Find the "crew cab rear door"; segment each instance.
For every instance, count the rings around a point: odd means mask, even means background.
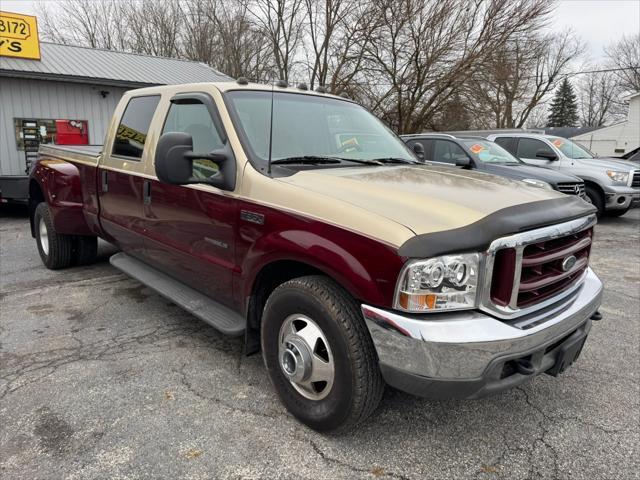
[[[149,131],[160,100],[160,95],[132,96],[127,103],[122,102],[114,114],[118,124],[112,126],[112,130],[104,147],[104,153],[98,168],[100,220],[104,233],[124,251],[141,257],[144,253],[144,233],[145,224],[143,212],[143,183],[146,175],[144,166],[149,160],[150,150]]]

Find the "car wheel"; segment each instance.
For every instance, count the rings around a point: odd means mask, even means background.
[[[77,265],[88,265],[95,262],[97,255],[98,239],[94,236],[76,236],[74,239],[74,263]]]
[[[73,236],[60,234],[55,231],[48,206],[43,202],[38,205],[35,211],[34,218],[35,229],[38,251],[45,266],[50,269],[61,269],[69,266],[72,262]]]
[[[589,202],[592,203],[597,210],[597,217],[599,218],[603,215],[604,211],[604,199],[600,191],[594,187],[587,185],[585,191]]]
[[[618,217],[622,216],[628,212],[629,210],[629,208],[625,209],[622,209],[610,210],[606,212],[606,216],[611,217]]]
[[[282,402],[295,417],[308,426],[319,431],[334,431],[347,429],[360,423],[374,412],[384,392],[384,383],[379,370],[377,357],[373,343],[360,313],[359,306],[349,294],[328,278],[321,276],[308,276],[291,280],[277,287],[268,299],[264,310],[261,333],[263,358],[271,381]]]

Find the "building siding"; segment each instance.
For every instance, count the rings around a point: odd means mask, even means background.
[[[0,79],[0,175],[25,175],[25,158],[23,150],[18,151],[14,130],[14,118],[87,120],[89,129],[89,143],[94,144],[102,144],[113,111],[126,89],[121,87],[93,85],[29,79],[5,78]],[[101,96],[100,90],[109,92],[105,99]]]

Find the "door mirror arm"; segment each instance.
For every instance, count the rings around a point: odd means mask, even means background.
[[[545,159],[550,161],[554,161],[558,160],[558,157],[553,151],[545,149],[541,149],[536,152],[536,158],[540,158]]]

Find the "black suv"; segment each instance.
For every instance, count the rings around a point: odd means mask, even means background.
[[[482,137],[468,136],[455,136],[447,134],[426,134],[401,135],[403,140],[420,160],[475,170],[525,182],[538,187],[554,189],[563,193],[585,197],[585,189],[584,182],[579,178],[549,169],[528,165],[514,156],[499,145]]]

